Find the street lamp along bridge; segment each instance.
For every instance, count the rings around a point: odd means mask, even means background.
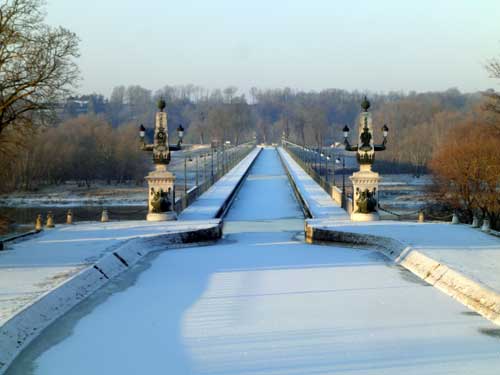
[[[148,208],[147,221],[159,221],[176,220],[177,216],[174,207],[175,202],[174,197],[175,175],[171,172],[167,170],[167,165],[170,163],[171,157],[170,151],[182,150],[182,142],[184,134],[184,129],[181,124],[177,129],[178,143],[170,146],[168,138],[167,115],[165,110],[166,102],[162,97],[158,102],[158,111],[155,118],[155,126],[153,140],[153,144],[147,144],[145,140],[145,127],[141,124],[139,130],[140,141],[142,150],[152,152],[155,169],[148,174],[145,178],[148,183]]]
[[[372,115],[369,111],[370,103],[365,96],[361,104],[362,112],[360,116],[358,128],[359,139],[359,143],[355,145],[351,145],[349,141],[349,129],[347,125],[343,128],[344,138],[344,142],[346,151],[353,151],[357,152],[357,159],[361,169],[350,177],[353,187],[353,208],[351,216],[351,220],[356,221],[369,221],[380,220],[380,216],[377,209],[378,186],[381,178],[378,173],[372,171],[376,151],[382,151],[386,149],[388,130],[387,124],[382,127],[383,137],[383,142],[379,145],[374,144],[373,133]]]

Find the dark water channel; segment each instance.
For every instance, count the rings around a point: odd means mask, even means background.
[[[103,208],[108,209],[108,214],[111,220],[123,221],[124,220],[140,220],[144,219],[147,213],[147,206],[88,206],[30,207],[10,207],[0,206],[0,216],[4,216],[13,222],[10,228],[10,232],[22,232],[28,230],[33,229],[36,218],[38,214],[42,214],[43,219],[45,223],[48,211],[53,213],[56,225],[65,223],[68,210],[72,211],[74,222],[85,221],[100,221]]]

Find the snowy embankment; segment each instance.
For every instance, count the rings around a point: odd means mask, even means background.
[[[75,184],[68,183],[63,185],[47,187],[38,192],[17,192],[9,194],[0,195],[0,206],[5,207],[16,207],[20,208],[39,207],[52,208],[59,207],[70,208],[86,206],[94,207],[109,206],[146,206],[147,202],[147,187],[115,185],[107,185],[97,184],[90,188],[80,187]]]
[[[222,229],[220,220],[203,221],[150,223],[143,221],[62,226],[53,230],[42,232],[32,239],[14,244],[6,251],[0,253],[0,375],[4,372],[10,363],[44,328],[117,275],[130,268],[151,251],[164,250],[177,244],[215,240],[221,237]]]
[[[346,214],[310,176],[290,157],[286,151],[280,148],[279,152],[297,191],[304,203],[311,213],[312,218],[306,221],[306,241],[311,242],[318,241],[343,242],[374,246],[395,262],[401,265],[430,284],[436,287],[497,324],[500,324],[500,258],[500,240],[465,225],[453,225],[445,223],[423,223],[387,221],[359,223],[351,222]]]
[[[183,211],[179,216],[179,220],[204,220],[219,217],[226,211],[230,204],[233,197],[256,159],[263,148],[257,147],[239,163],[204,193],[192,204]]]

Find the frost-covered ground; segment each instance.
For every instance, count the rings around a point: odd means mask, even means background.
[[[78,186],[75,182],[62,185],[48,187],[36,192],[17,192],[10,194],[0,195],[0,206],[9,207],[55,207],[62,206],[67,207],[105,205],[145,205],[147,201],[147,189],[145,186],[125,185],[114,185],[98,184],[94,185],[89,188]]]
[[[210,374],[478,374],[497,374],[500,366],[500,333],[491,324],[435,289],[422,283],[400,268],[391,266],[375,251],[303,244],[298,234],[303,231],[303,220],[274,151],[264,149],[228,216],[224,240],[213,246],[168,251],[142,265],[141,274],[131,275],[81,305],[51,327],[15,363],[9,374]]]

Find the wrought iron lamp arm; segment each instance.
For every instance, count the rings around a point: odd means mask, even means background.
[[[141,149],[144,151],[153,151],[154,149],[154,145],[152,144],[146,144],[144,141],[141,145]]]
[[[178,151],[182,150],[182,144],[180,143],[176,143],[178,144],[169,144],[169,146],[168,146],[170,151]]]
[[[347,138],[345,138],[344,143],[346,152],[347,151],[358,151],[358,145],[354,146],[352,146],[349,142]]]
[[[374,145],[374,150],[377,151],[382,151],[386,149],[387,139],[388,138],[384,137],[382,144],[378,145]]]

